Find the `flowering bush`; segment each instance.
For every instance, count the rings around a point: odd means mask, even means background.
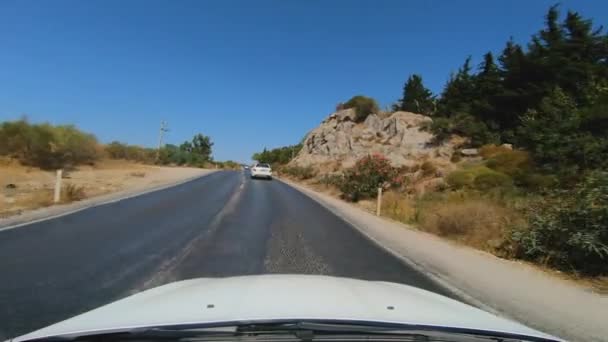
[[[362,158],[350,169],[345,172],[343,180],[340,185],[343,196],[352,201],[356,201],[360,199],[372,197],[376,195],[378,187],[388,188],[394,186],[398,186],[403,182],[403,178],[398,174],[398,170],[390,165],[390,161],[380,154],[374,154]]]

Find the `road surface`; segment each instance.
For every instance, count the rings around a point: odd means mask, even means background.
[[[72,214],[0,232],[0,340],[29,332],[148,288],[174,281],[197,277],[212,277],[272,273],[295,273],[331,275],[397,282],[412,285],[436,292],[447,294],[423,275],[403,263],[369,241],[348,224],[308,197],[279,181],[251,180],[241,171],[221,171],[171,188],[88,209]]]

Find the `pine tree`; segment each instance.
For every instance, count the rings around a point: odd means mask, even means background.
[[[434,112],[434,97],[431,91],[424,87],[421,76],[414,74],[409,77],[406,82],[403,89],[403,96],[399,102],[399,110],[429,115]]]
[[[528,75],[529,64],[526,55],[521,46],[510,39],[506,45],[498,59],[500,64],[501,89],[501,93],[497,94],[494,99],[495,115],[500,126],[503,141],[513,143],[513,131],[519,123],[519,117],[525,113],[535,103],[530,98],[527,88],[529,85],[529,73]]]
[[[449,117],[454,116],[460,113],[465,113],[469,114],[471,111],[471,103],[474,99],[474,84],[472,75],[470,74],[471,68],[471,57],[468,57],[463,65],[456,74],[452,74],[445,86],[440,99],[438,102],[438,109],[441,115]]]

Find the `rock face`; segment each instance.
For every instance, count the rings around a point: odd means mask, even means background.
[[[359,159],[369,154],[379,153],[387,157],[394,166],[411,166],[420,162],[420,160],[431,158],[435,160],[448,162],[454,151],[455,141],[450,141],[438,146],[432,144],[433,135],[421,129],[423,125],[429,125],[433,120],[427,116],[406,112],[396,112],[384,119],[374,114],[369,115],[363,123],[355,123],[355,113],[353,109],[345,109],[332,114],[307,136],[301,151],[291,163],[299,166],[334,164],[338,168],[350,167]]]

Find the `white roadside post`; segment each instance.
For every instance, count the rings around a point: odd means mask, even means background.
[[[60,169],[56,171],[56,179],[54,191],[54,203],[58,203],[60,200],[61,191],[62,171],[64,170]]]
[[[376,216],[380,216],[381,212],[382,194],[382,187],[379,187],[378,190],[377,201]]]

